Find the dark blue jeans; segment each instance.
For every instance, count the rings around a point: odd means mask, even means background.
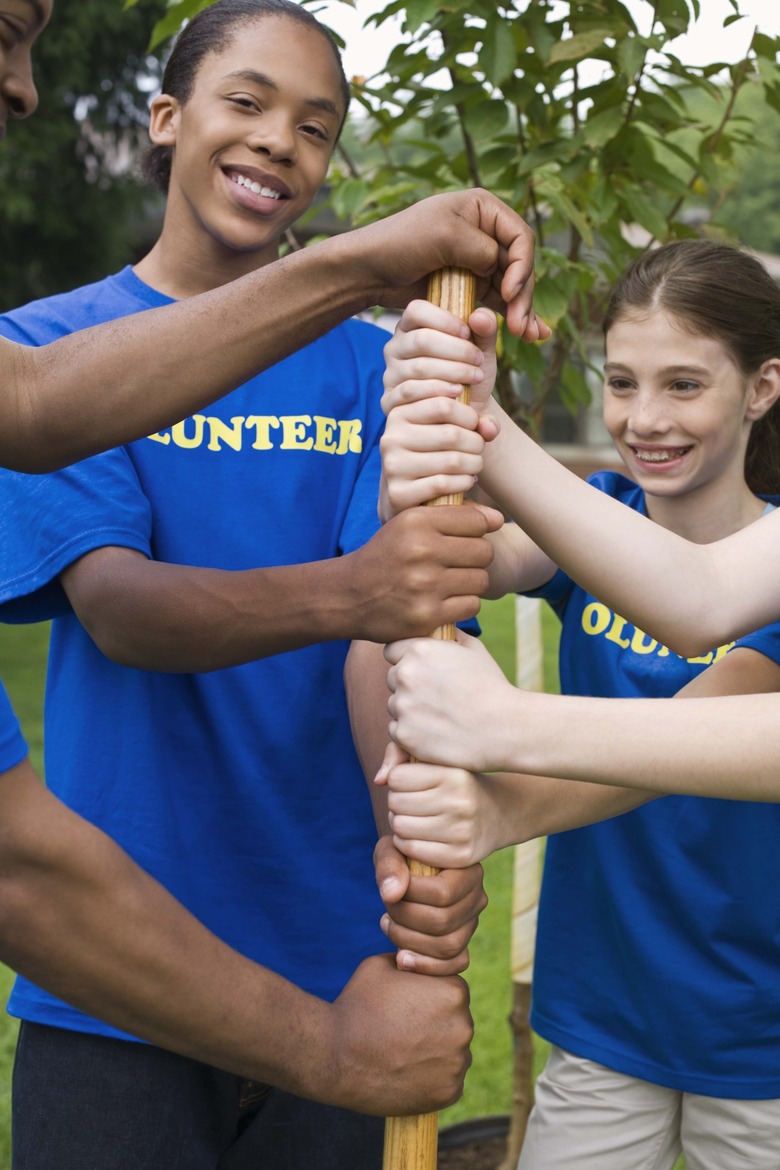
[[[154,1047],[29,1023],[21,1024],[13,1077],[12,1170],[382,1170],[383,1120],[303,1100]]]

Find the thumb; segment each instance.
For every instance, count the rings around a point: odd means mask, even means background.
[[[498,324],[496,315],[492,310],[480,305],[470,316],[467,323],[471,331],[474,344],[486,355],[495,356],[496,341]]]
[[[375,873],[377,885],[384,904],[392,904],[401,901],[407,893],[410,877],[410,873],[406,859],[395,847],[390,836],[384,836],[379,839],[374,852]]]
[[[472,506],[478,510],[484,516],[487,523],[486,532],[494,532],[500,530],[505,522],[505,518],[502,512],[495,508],[483,504],[473,503]]]
[[[405,763],[409,761],[409,755],[395,743],[391,741],[387,745],[382,763],[374,778],[374,783],[380,786],[385,785],[390,771],[396,764]]]

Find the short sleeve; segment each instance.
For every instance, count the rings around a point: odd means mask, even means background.
[[[2,683],[0,683],[0,773],[4,773],[22,761],[28,755],[28,749],[20,728],[19,724]]]
[[[69,611],[69,605],[57,578],[61,572],[82,555],[109,544],[127,547],[151,556],[151,509],[125,448],[118,448],[55,473],[38,476],[0,470],[0,619],[13,622],[48,620]]]

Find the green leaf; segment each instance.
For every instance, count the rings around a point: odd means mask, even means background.
[[[184,21],[190,19],[202,10],[209,6],[212,0],[177,0],[171,6],[166,14],[154,27],[151,38],[149,48],[151,52],[165,41],[178,33]]]
[[[488,80],[494,85],[498,86],[514,73],[517,63],[517,52],[511,27],[503,21],[492,21],[486,28],[482,48],[479,54],[479,62]]]
[[[636,36],[628,35],[619,42],[617,50],[617,58],[621,69],[629,78],[633,78],[640,69],[647,53],[647,47],[644,41]]]
[[[659,209],[657,203],[642,191],[635,187],[627,186],[620,192],[633,220],[639,225],[647,229],[655,239],[663,240],[668,230],[667,219]]]
[[[480,140],[488,140],[499,134],[507,125],[511,113],[505,101],[485,99],[479,101],[466,111],[466,126],[470,133]]]
[[[621,107],[615,106],[599,113],[591,114],[582,129],[584,139],[589,147],[596,148],[611,140],[621,129],[625,120],[625,114]]]
[[[561,400],[571,413],[576,413],[580,407],[589,405],[591,401],[591,392],[583,372],[579,367],[568,361],[564,367],[559,388]]]
[[[405,7],[406,15],[403,26],[405,31],[415,33],[423,25],[431,22],[436,15],[440,0],[406,0]]]
[[[610,34],[609,29],[597,28],[586,32],[578,33],[557,43],[550,54],[549,59],[551,64],[573,61],[579,61],[592,56],[599,49],[603,49],[605,40]]]

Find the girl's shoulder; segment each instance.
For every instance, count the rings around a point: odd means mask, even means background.
[[[644,512],[644,494],[641,488],[632,480],[625,475],[615,470],[600,470],[588,476],[588,483],[596,489],[636,510]]]

